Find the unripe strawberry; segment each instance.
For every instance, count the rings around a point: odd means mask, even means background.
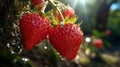
[[[60,54],[62,56],[69,60],[71,60],[76,57],[77,53],[77,51],[78,51],[80,46],[82,42],[82,36],[83,34],[79,26],[74,24],[65,24],[65,26],[64,24],[62,28],[60,25],[54,26],[51,30],[49,34],[49,38],[50,42],[54,47]]]

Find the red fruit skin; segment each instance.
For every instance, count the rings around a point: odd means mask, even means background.
[[[74,9],[69,6],[66,8],[66,9],[61,11],[64,18],[68,16],[69,16],[69,19],[73,18],[75,16],[75,12]],[[61,21],[62,21],[61,17],[59,16],[61,15],[57,15],[58,20]]]
[[[95,47],[100,48],[103,46],[103,41],[100,39],[98,39],[93,42],[93,43]]]
[[[19,25],[22,38],[24,46],[24,47],[26,50],[30,50],[40,42],[44,39],[45,39],[48,34],[48,33],[50,29],[50,24],[48,20],[48,19],[43,16],[38,14],[28,13],[24,15],[23,15],[19,22]]]
[[[32,4],[34,7],[38,5],[43,3],[45,1],[43,0],[31,0]],[[37,9],[40,10],[44,7],[42,6],[41,6]]]
[[[79,49],[80,45],[82,42],[82,35],[83,35],[82,31],[81,31],[79,26],[74,24],[66,24],[62,27],[64,28],[60,27],[60,25],[58,25],[52,28],[49,34],[49,40],[50,42],[53,46],[60,54],[62,56],[69,60],[71,60],[76,57],[77,53],[77,52]]]
[[[112,33],[111,32],[110,30],[106,30],[105,33],[106,36],[108,36]]]

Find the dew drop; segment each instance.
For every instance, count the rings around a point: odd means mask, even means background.
[[[30,59],[25,58],[23,58],[21,59],[26,62]]]
[[[47,50],[48,48],[49,47],[45,46],[44,49]]]
[[[12,55],[13,54],[20,54],[22,51],[21,47],[18,45],[7,44],[8,47]]]

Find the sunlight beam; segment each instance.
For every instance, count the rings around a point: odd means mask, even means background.
[[[75,1],[73,4],[73,8],[76,8],[77,4],[78,6],[78,1],[76,0]]]
[[[86,4],[86,0],[80,0],[80,2],[83,6],[84,5]]]

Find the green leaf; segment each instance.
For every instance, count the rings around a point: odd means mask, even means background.
[[[69,16],[66,16],[64,20],[65,20],[65,22],[69,21]]]
[[[100,34],[101,36],[100,32],[96,31],[98,30],[93,30],[93,34],[97,37],[101,37]]]
[[[70,19],[72,23],[73,21],[75,23],[78,19],[78,17],[76,16]]]
[[[57,18],[53,16],[53,10],[50,10],[44,15],[48,16],[48,17],[51,21],[53,25],[58,25],[60,22]]]
[[[33,10],[36,11],[38,11],[39,7],[39,5],[38,5],[36,6],[35,6]]]
[[[57,18],[53,16],[51,19],[52,19],[52,24],[57,25],[60,23]]]
[[[45,15],[51,17],[53,12],[53,9],[49,10],[49,11],[45,13]]]
[[[90,46],[89,44],[89,49],[94,52],[95,51],[97,50],[95,46],[94,47],[92,43]]]
[[[61,58],[56,50],[53,46],[49,45],[49,48],[52,48],[50,50],[52,57],[51,61],[55,64],[56,63],[61,60]],[[53,59],[55,60],[52,60]]]
[[[69,20],[69,16],[68,15],[65,19],[65,23],[69,23],[73,24],[77,21],[78,17],[76,16],[70,19]]]
[[[93,35],[94,35],[99,38],[104,37],[105,36],[104,32],[99,32],[99,31],[95,29],[94,31],[93,29]]]
[[[109,41],[105,40],[104,41],[104,45],[107,47],[112,47],[112,45]]]
[[[45,3],[41,3],[41,4],[36,5],[33,10],[35,11],[39,11],[38,12],[42,10],[39,10],[40,8],[43,9],[42,8],[44,4]]]

